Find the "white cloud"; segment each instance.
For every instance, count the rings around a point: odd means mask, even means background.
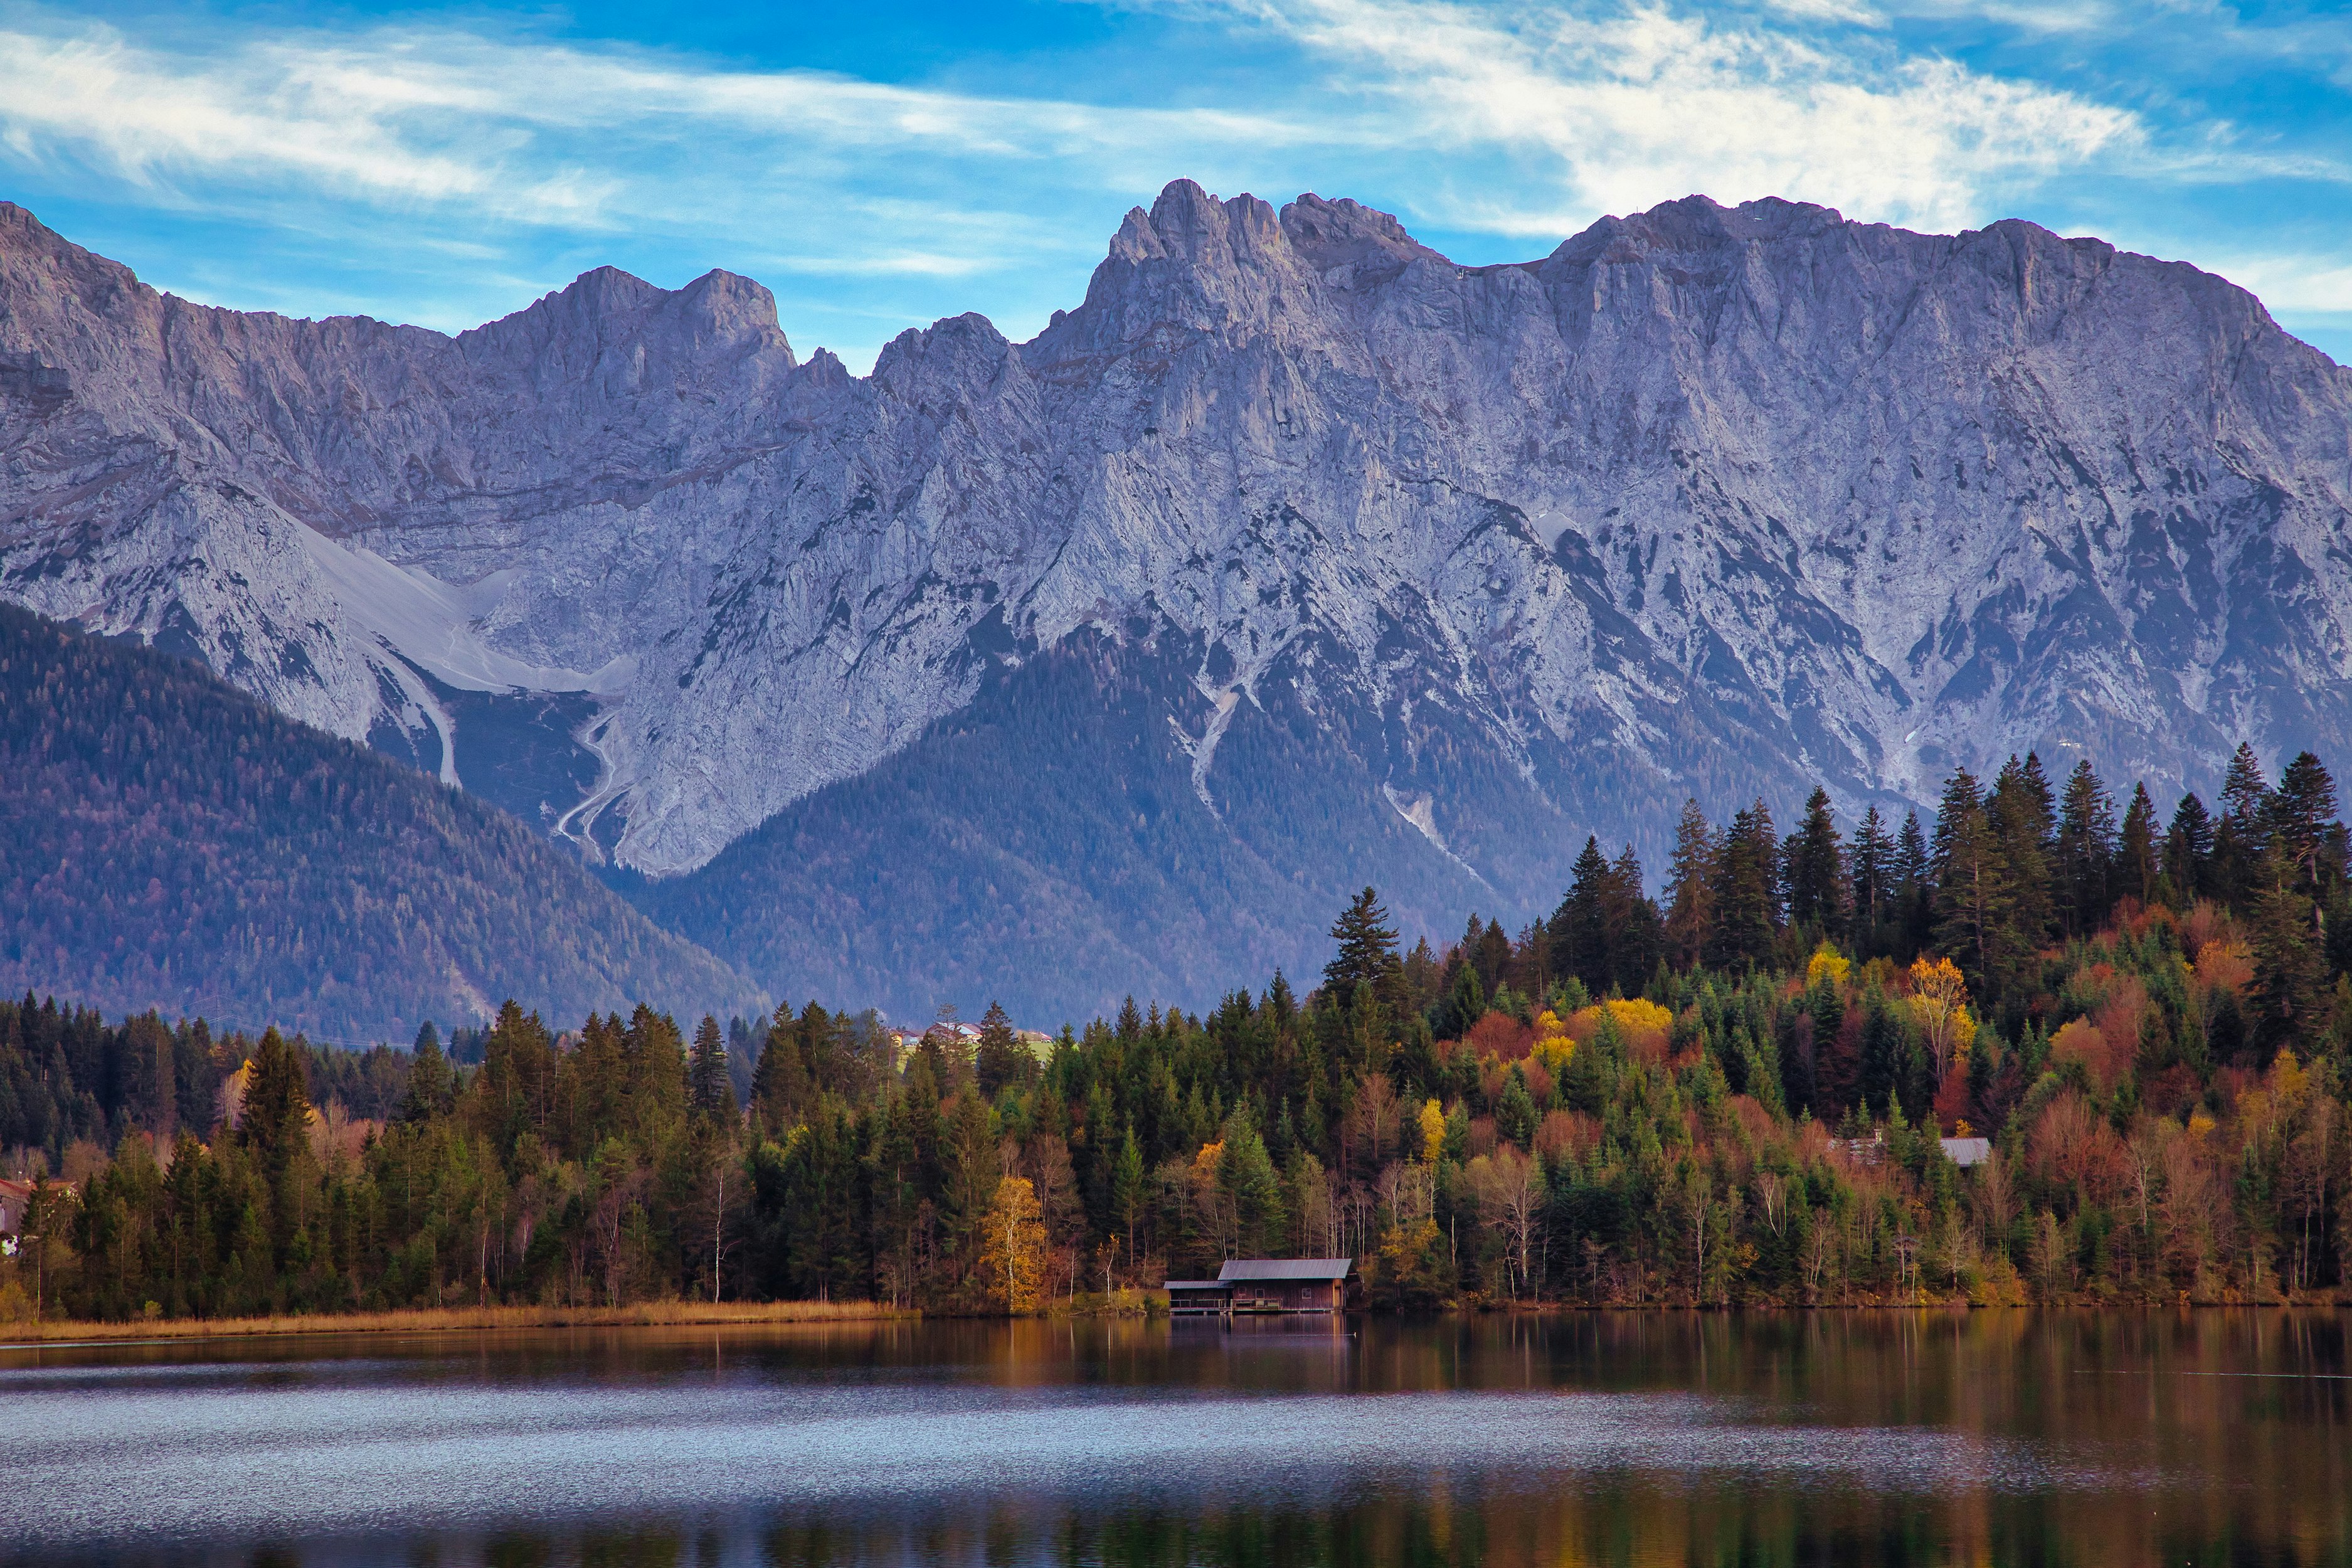
[[[1956,229],[2010,214],[2049,181],[2150,167],[2152,133],[2130,110],[1902,49],[1870,0],[1760,0],[1716,18],[1663,0],[1517,4],[1482,0],[1119,0],[1193,21],[1198,51],[1163,64],[1191,101],[1105,102],[880,82],[804,69],[749,69],[646,47],[576,44],[496,21],[343,29],[226,26],[201,16],[131,36],[44,7],[0,3],[0,158],[41,188],[98,191],[129,207],[173,207],[287,244],[228,248],[199,264],[167,253],[169,277],[226,303],[298,304],[309,276],[320,300],[454,328],[500,312],[598,260],[688,271],[722,264],[773,280],[795,340],[981,308],[1018,333],[1074,300],[1121,209],[1180,175],[1279,200],[1304,187],[1381,200],[1419,228],[1539,251],[1593,220],[1698,191],[1728,202],[1771,195],[1820,202],[1864,219]],[[2226,131],[2164,154],[2175,182],[2245,177]],[[1267,47],[1280,71],[1235,85],[1214,68],[1237,34]],[[860,363],[881,340],[834,343]]]
[[[2199,264],[2256,294],[2270,310],[2281,315],[2352,316],[2352,265],[2341,255],[2243,255]]]
[[[636,49],[588,49],[457,31],[387,28],[346,38],[300,31],[199,53],[169,54],[132,44],[110,27],[0,30],[0,137],[22,155],[78,159],[143,185],[190,178],[306,181],[362,200],[467,203],[494,194],[506,219],[591,226],[631,220],[625,198],[653,182],[681,196],[754,149],[771,168],[804,167],[830,157],[922,153],[1013,161],[1142,156],[1161,150],[1206,144],[1279,146],[1303,139],[1297,128],[1264,116],[1219,110],[1100,107],[1049,100],[988,98],[879,84],[817,72],[721,70]]]
[[[1867,218],[1951,228],[1983,220],[2000,193],[2135,147],[2145,134],[2132,114],[2038,85],[1992,79],[1945,59],[1897,59],[1874,42],[1860,58],[1767,26],[1714,24],[1651,5],[1598,17],[1566,10],[1497,12],[1472,5],[1409,4],[1402,0],[1256,0],[1246,14],[1327,58],[1339,77],[1386,100],[1416,136],[1454,151],[1481,146],[1514,149],[1552,166],[1553,188],[1465,205],[1462,222],[1518,232],[1556,232],[1575,217],[1645,206],[1662,197],[1703,191],[1728,202],[1770,195],[1817,201]]]

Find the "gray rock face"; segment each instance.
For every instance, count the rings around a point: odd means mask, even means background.
[[[1462,806],[1441,735],[1475,734],[1559,818],[1547,831],[1658,846],[1683,795],[1721,810],[1760,791],[1782,806],[1817,778],[1843,804],[1932,797],[1945,772],[2032,747],[2167,790],[2209,782],[2239,738],[2352,760],[2352,374],[2280,331],[2252,296],[2212,276],[2013,222],[1956,237],[1919,236],[1775,200],[1727,209],[1696,196],[1594,226],[1529,264],[1460,268],[1354,202],[1218,200],[1181,181],[1122,224],[1081,305],[1020,345],[969,314],[894,340],[864,380],[824,353],[797,361],[760,286],[717,271],[672,294],[605,268],[509,318],[456,337],[350,318],[310,322],[189,306],[0,206],[0,595],[50,614],[186,647],[286,712],[468,778],[470,694],[570,692],[595,786],[542,803],[549,826],[655,878],[688,872],[786,805],[866,772],[971,702],[984,679],[1086,630],[1114,642],[1175,633],[1199,698],[1167,718],[1202,808],[1222,815],[1249,793],[1218,750],[1234,716],[1270,702],[1376,739],[1360,789],[1507,913],[1535,901],[1510,880],[1511,828]]]

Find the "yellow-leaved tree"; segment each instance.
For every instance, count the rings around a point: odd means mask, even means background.
[[[1806,973],[1807,988],[1818,987],[1825,979],[1832,985],[1843,985],[1848,978],[1852,963],[1824,941],[1819,945],[1808,963]]]
[[[1948,1070],[1958,1065],[1974,1041],[1977,1026],[1967,1007],[1967,991],[1963,976],[1948,957],[1930,961],[1923,956],[1913,963],[1908,973],[1912,989],[1910,1002],[1933,1060],[1936,1083],[1940,1087]]]
[[[1438,1100],[1429,1099],[1418,1115],[1423,1163],[1433,1166],[1437,1163],[1444,1146],[1446,1126],[1444,1111]]]
[[[1550,1010],[1545,1010],[1537,1017],[1530,1054],[1556,1079],[1572,1058],[1577,1046],[1567,1024]]]
[[[1040,1205],[1030,1180],[1009,1176],[1001,1179],[986,1217],[985,1265],[993,1291],[1007,1311],[1017,1316],[1032,1313],[1038,1310],[1046,1238]]]

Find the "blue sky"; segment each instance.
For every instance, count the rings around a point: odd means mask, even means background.
[[[970,309],[1021,338],[1076,300],[1122,213],[1178,175],[1279,202],[1307,189],[1396,211],[1423,240],[1469,263],[1538,257],[1593,219],[1701,191],[1729,203],[1771,194],[1831,205],[1854,216],[1947,232],[2012,215],[2210,268],[2252,288],[2293,331],[2352,363],[2352,19],[2342,7],[2082,0],[1753,0],[1748,4],[1413,4],[1402,0],[1024,0],[988,5],[576,5],[539,8],[0,4],[0,194],[160,287],[212,303],[315,316],[352,310],[455,331],[518,309],[591,267],[610,262],[670,287],[722,265],[769,284],[796,349],[832,348],[861,372],[894,332]]]

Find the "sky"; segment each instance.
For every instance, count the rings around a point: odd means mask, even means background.
[[[1949,233],[2012,216],[2216,271],[2256,291],[2289,331],[2352,363],[2352,13],[2343,5],[2232,5],[2163,0],[1750,0],[1745,4],[1488,4],[1476,0],[1010,0],[1004,4],[580,4],[538,7],[0,3],[0,195],[158,287],[207,303],[310,317],[357,312],[455,331],[508,313],[604,263],[672,288],[717,267],[767,283],[797,352],[830,347],[861,374],[893,334],[970,310],[1024,339],[1077,300],[1124,212],[1182,176],[1222,195],[1349,196],[1396,214],[1422,241],[1473,265],[1538,258],[1594,220],[1701,192],[1728,204],[1774,195],[1914,228]]]

